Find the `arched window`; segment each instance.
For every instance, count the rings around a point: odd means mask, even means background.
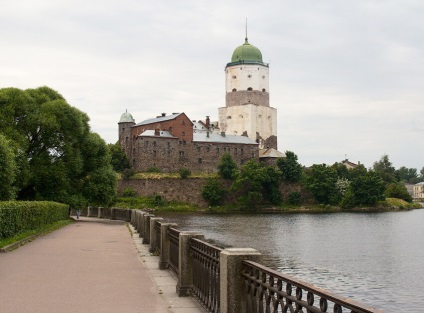
[[[236,92],[237,90],[238,89],[234,88],[233,87],[232,92]]]
[[[248,87],[247,90],[249,91],[253,91],[252,87]]]
[[[266,89],[264,88],[263,87],[262,92],[266,92]]]

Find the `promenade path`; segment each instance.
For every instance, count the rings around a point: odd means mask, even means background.
[[[19,312],[43,313],[54,312],[91,312],[133,312],[137,313],[152,312],[200,312],[196,308],[173,308],[172,302],[165,298],[161,289],[155,281],[136,245],[125,222],[83,218],[76,222],[35,240],[9,253],[0,253],[0,312],[10,313]],[[175,294],[175,281],[169,282]],[[162,271],[166,277],[168,271]]]

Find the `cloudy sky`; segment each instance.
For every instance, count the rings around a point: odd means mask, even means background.
[[[248,17],[248,41],[262,50],[264,62],[270,62],[270,102],[278,111],[278,129],[279,151],[294,150],[302,164],[326,163],[331,164],[347,157],[354,162],[359,161],[369,167],[384,154],[388,154],[395,167],[405,166],[421,169],[424,165],[424,6],[423,0],[289,0],[269,1],[137,0],[0,0],[0,87],[33,88],[46,85],[60,92],[70,104],[90,115],[92,129],[109,142],[117,142],[117,122],[126,108],[138,122],[162,113],[184,112],[192,119],[202,119],[207,115],[217,120],[218,107],[225,106],[225,82],[224,69],[235,48],[244,42],[245,21]]]

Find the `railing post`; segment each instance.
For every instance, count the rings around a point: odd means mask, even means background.
[[[154,217],[154,215],[148,213],[143,215],[142,232],[143,236],[142,244],[149,244],[150,240],[150,218]]]
[[[135,224],[135,214],[136,210],[132,209],[130,210],[131,212],[130,224],[134,226]]]
[[[91,206],[88,206],[87,209],[87,217],[90,217]]]
[[[99,207],[98,210],[97,218],[98,216],[98,218],[102,218],[103,211],[103,207]]]
[[[262,255],[257,250],[249,248],[228,248],[221,251],[220,256],[220,313],[243,313],[247,312],[246,303],[246,296],[244,292],[245,289],[242,274],[242,260],[250,260],[256,262],[260,262],[262,259]]]
[[[144,216],[145,212],[141,211],[139,211],[139,213],[137,223],[137,230],[139,234],[139,237],[142,238],[143,236],[143,231],[142,233],[143,228]]]
[[[111,210],[110,220],[115,220],[116,219],[115,208],[111,208],[110,210]]]
[[[185,231],[180,233],[179,238],[179,261],[178,282],[176,287],[176,291],[179,297],[184,296],[190,296],[190,293],[193,286],[193,260],[191,256],[190,249],[190,238],[196,238],[204,240],[204,236],[202,233],[194,231]]]
[[[161,244],[160,246],[161,248],[159,262],[159,269],[163,270],[168,268],[169,267],[170,257],[170,240],[167,234],[169,227],[176,228],[178,225],[174,223],[162,223],[161,226],[161,235],[159,239],[161,240]]]
[[[150,243],[149,252],[152,253],[156,251],[156,248],[158,240],[160,240],[160,238],[157,238],[157,234],[156,232],[155,225],[156,221],[161,221],[164,219],[160,217],[152,217],[154,218],[150,218]]]

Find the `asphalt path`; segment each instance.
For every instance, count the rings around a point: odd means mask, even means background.
[[[35,240],[11,252],[0,254],[0,313],[29,312],[34,313],[103,312],[135,312],[139,313],[150,312],[170,312],[169,306],[161,296],[146,268],[138,259],[138,253],[125,223],[104,220],[101,222],[96,219],[82,219],[76,222]]]

